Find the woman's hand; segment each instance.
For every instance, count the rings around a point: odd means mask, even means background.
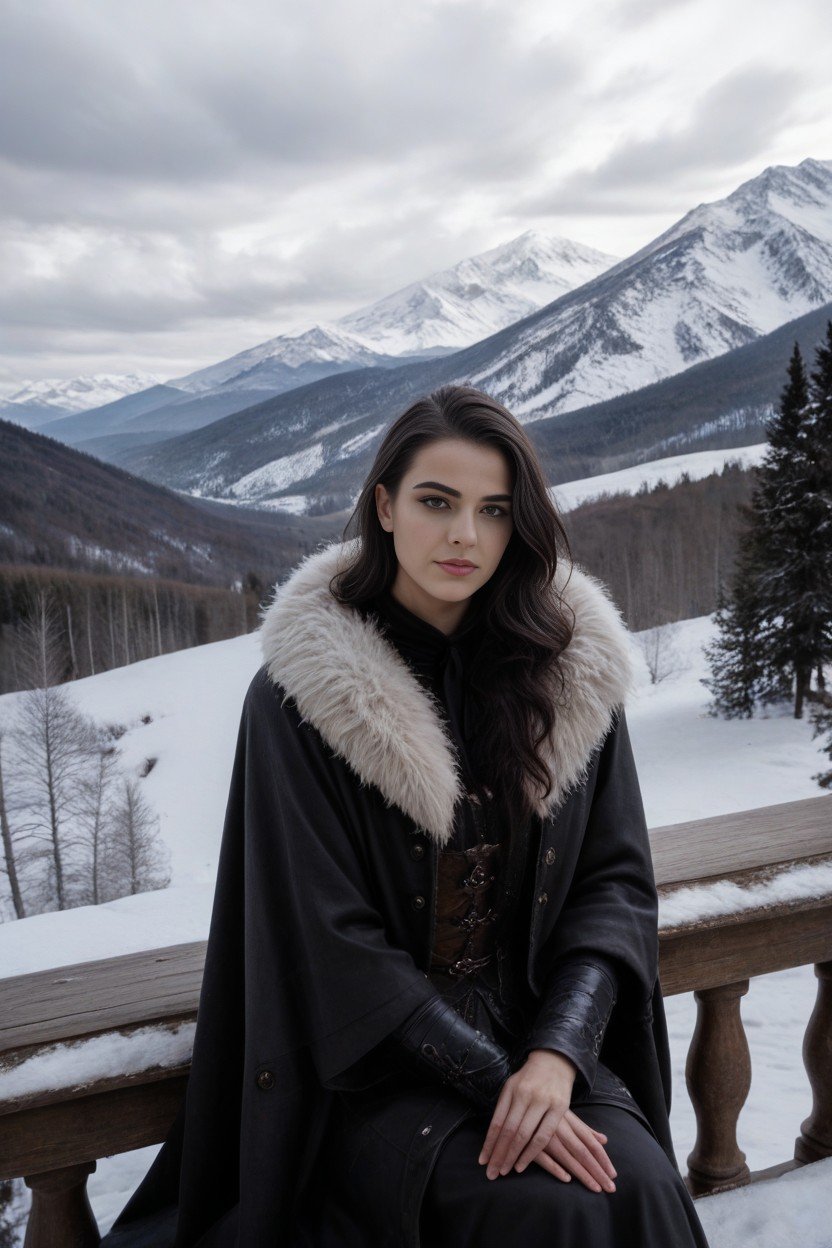
[[[613,1180],[616,1172],[601,1143],[607,1137],[585,1123],[569,1109],[576,1068],[566,1056],[552,1050],[538,1049],[531,1052],[523,1066],[506,1080],[500,1093],[479,1159],[481,1164],[487,1164],[488,1178],[507,1173],[514,1166],[520,1173],[532,1160],[563,1181],[569,1181],[573,1174],[592,1190],[615,1190]]]

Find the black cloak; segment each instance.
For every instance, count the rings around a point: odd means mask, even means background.
[[[295,1218],[312,1189],[315,1165],[336,1090],[355,1087],[361,1059],[435,991],[429,980],[437,848],[448,843],[460,786],[450,743],[432,699],[370,619],[333,601],[328,581],[355,545],[335,543],[303,561],[265,609],[261,631],[264,659],[244,699],[227,804],[190,1073],[180,1112],[149,1171],[114,1223],[114,1233],[147,1219],[148,1243],[186,1248],[253,1248],[263,1244],[292,1246]],[[678,1171],[669,1125],[671,1082],[668,1040],[658,969],[657,897],[644,812],[623,706],[634,679],[631,645],[623,622],[601,583],[574,567],[568,584],[555,583],[575,614],[574,638],[561,658],[569,689],[549,750],[553,792],[539,799],[532,896],[517,918],[527,936],[527,989],[538,996],[555,961],[588,952],[615,960],[620,989],[599,1056],[631,1091],[661,1147]],[[417,1248],[419,1202],[438,1151],[449,1131],[474,1109],[454,1090],[424,1087],[394,1107],[403,1147],[390,1153],[391,1181],[379,1188],[376,1216],[387,1225],[401,1224],[401,1245]],[[176,1237],[158,1231],[166,1215]]]

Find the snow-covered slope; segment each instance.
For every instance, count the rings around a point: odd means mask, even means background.
[[[68,379],[46,379],[28,382],[2,398],[3,406],[39,407],[51,412],[51,416],[81,412],[113,402],[125,396],[139,392],[157,383],[158,379],[149,373],[139,371],[124,375],[102,373]]]
[[[218,362],[166,383],[153,403],[140,403],[144,391],[158,382],[148,374],[137,373],[122,377],[105,374],[62,381],[29,382],[0,398],[0,416],[37,429],[58,417],[88,413],[88,421],[50,426],[45,432],[73,443],[127,428],[133,433],[170,427],[173,432],[199,428],[233,411],[341,371],[371,366],[387,366],[403,359],[452,352],[494,333],[607,269],[618,258],[571,241],[528,230],[516,238],[419,281],[327,324],[312,324],[278,336]],[[186,402],[211,396],[215,403],[185,409]],[[110,405],[130,394],[136,397],[135,404]],[[218,399],[240,397],[217,410]]]
[[[598,498],[605,494],[635,494],[643,484],[652,489],[661,480],[669,487],[679,482],[684,474],[692,481],[701,479],[721,470],[726,463],[734,461],[744,469],[761,463],[768,445],[764,442],[755,445],[713,450],[670,456],[642,463],[617,471],[571,481],[553,487],[551,493],[560,511],[565,513],[587,501]]]
[[[564,238],[550,237],[530,228],[515,239],[411,285],[367,307],[340,318],[337,324],[393,355],[457,348],[476,342],[589,281],[615,263],[616,258]]]
[[[595,456],[593,429],[600,430],[598,453],[633,460],[642,446],[656,456],[692,441],[719,444],[722,427],[738,434],[751,425],[753,442],[779,393],[796,331],[807,354],[820,337],[807,323],[826,316],[832,300],[832,162],[805,160],[798,167],[768,169],[719,203],[700,205],[646,248],[525,318],[457,353],[398,366],[346,372],[269,399],[174,440],[119,451],[116,462],[133,472],[172,487],[211,497],[279,507],[284,492],[295,512],[324,500],[337,511],[360,488],[383,428],[417,396],[445,383],[473,383],[505,403],[522,421],[542,425],[536,436],[556,455],[561,445],[555,427],[563,420],[570,455]],[[603,403],[623,405],[618,415],[597,410]],[[584,407],[594,423],[580,431]],[[644,395],[650,418],[640,411],[639,395]]]
[[[735,348],[832,299],[832,161],[806,159],[796,166],[773,166],[741,185],[723,200],[698,205],[651,243],[516,328],[501,350],[470,377],[472,382],[499,396],[524,421],[536,420],[631,391]]]
[[[198,394],[222,388],[259,389],[272,393],[285,388],[287,369],[298,372],[297,383],[312,379],[307,366],[359,367],[378,363],[381,359],[453,351],[492,334],[609,268],[617,258],[563,238],[549,237],[536,230],[528,230],[513,240],[438,272],[335,320],[332,324],[316,324],[293,333],[285,333],[230,358],[168,382],[173,386]]]

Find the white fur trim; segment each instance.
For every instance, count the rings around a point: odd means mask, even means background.
[[[305,557],[284,583],[274,586],[271,599],[261,611],[260,633],[263,658],[271,680],[296,702],[301,717],[312,724],[329,747],[344,760],[363,783],[377,786],[388,804],[397,806],[443,847],[453,835],[455,805],[462,794],[454,747],[435,700],[372,621],[335,601],[328,589],[329,579],[358,551],[359,538],[333,543]],[[631,694],[635,677],[632,640],[620,613],[603,583],[574,565],[564,590],[569,565],[559,564],[556,576],[557,589],[576,615],[572,641],[559,658],[566,682],[566,705],[558,705],[554,728],[544,752],[553,787],[547,800],[534,796],[539,815],[550,815],[572,789],[584,780],[592,754],[610,728],[614,709]]]

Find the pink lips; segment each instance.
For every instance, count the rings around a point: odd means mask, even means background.
[[[451,574],[457,576],[465,576],[476,570],[475,565],[469,564],[462,565],[451,563],[437,561],[438,565]]]

